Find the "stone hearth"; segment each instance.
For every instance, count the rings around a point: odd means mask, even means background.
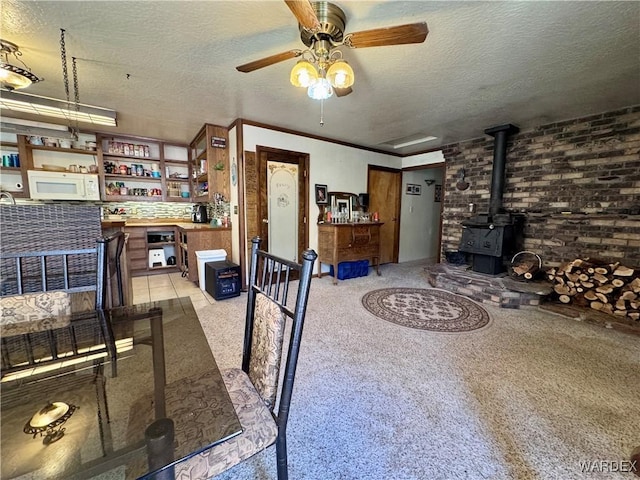
[[[481,303],[491,304],[503,308],[517,309],[521,306],[536,306],[541,304],[544,298],[552,292],[551,284],[547,282],[525,282],[517,281],[505,274],[493,276],[472,271],[467,265],[434,264],[425,268],[428,280],[433,287],[445,290],[468,297]]]
[[[587,308],[571,305],[562,304],[549,298],[553,288],[550,283],[543,281],[524,282],[515,280],[510,277],[506,273],[494,276],[475,272],[467,265],[443,264],[425,266],[425,273],[431,286],[437,288],[468,297],[478,302],[492,305],[502,308],[518,309],[522,306],[528,306],[540,308],[567,318],[594,324],[636,335],[640,335],[640,322],[635,322]]]

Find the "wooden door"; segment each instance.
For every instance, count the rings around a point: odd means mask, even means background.
[[[261,248],[265,250],[278,255],[280,251],[280,245],[270,245],[270,218],[269,214],[270,206],[290,202],[295,203],[297,212],[293,215],[297,224],[290,230],[295,232],[297,238],[293,239],[297,251],[293,260],[297,262],[302,262],[302,253],[308,245],[308,206],[307,201],[309,189],[307,171],[308,173],[309,154],[265,147],[257,146],[256,150],[257,164],[257,182],[258,193],[257,198],[258,224],[259,234],[262,240]],[[269,178],[274,178],[268,174],[270,167],[279,166],[283,164],[289,164],[295,172],[297,184],[295,190],[295,198],[284,198],[283,193],[279,192],[279,198],[269,198],[270,190],[268,184]]]
[[[380,263],[397,263],[399,252],[399,239],[402,174],[401,170],[369,165],[368,174],[369,211],[371,216],[374,212],[378,212],[380,222],[384,223],[380,229]]]

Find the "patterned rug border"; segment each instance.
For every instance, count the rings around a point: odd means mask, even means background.
[[[364,294],[361,300],[363,307],[370,313],[376,317],[386,321],[403,327],[432,332],[450,334],[477,332],[485,328],[491,324],[491,316],[483,306],[464,296],[440,289],[430,288],[394,287],[373,290]],[[397,311],[393,311],[381,303],[384,298],[397,293],[412,294],[410,293],[428,294],[436,299],[431,301],[439,302],[441,307],[446,305],[447,301],[453,303],[459,311],[459,316],[454,319],[434,318],[430,319],[418,318],[414,315],[410,316]]]

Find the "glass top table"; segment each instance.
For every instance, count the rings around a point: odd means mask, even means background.
[[[240,433],[242,429],[199,321],[189,298],[179,298],[98,312],[88,312],[59,319],[2,326],[1,422],[1,478],[9,479],[28,474],[38,479],[86,478],[118,468],[123,469],[127,478],[159,478],[170,472],[172,465]]]

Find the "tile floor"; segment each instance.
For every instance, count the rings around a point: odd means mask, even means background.
[[[213,304],[217,302],[207,293],[202,291],[196,284],[181,276],[180,272],[174,273],[135,277],[132,278],[133,299],[133,304],[145,303],[155,301],[189,296],[192,300],[194,306],[200,305]]]

